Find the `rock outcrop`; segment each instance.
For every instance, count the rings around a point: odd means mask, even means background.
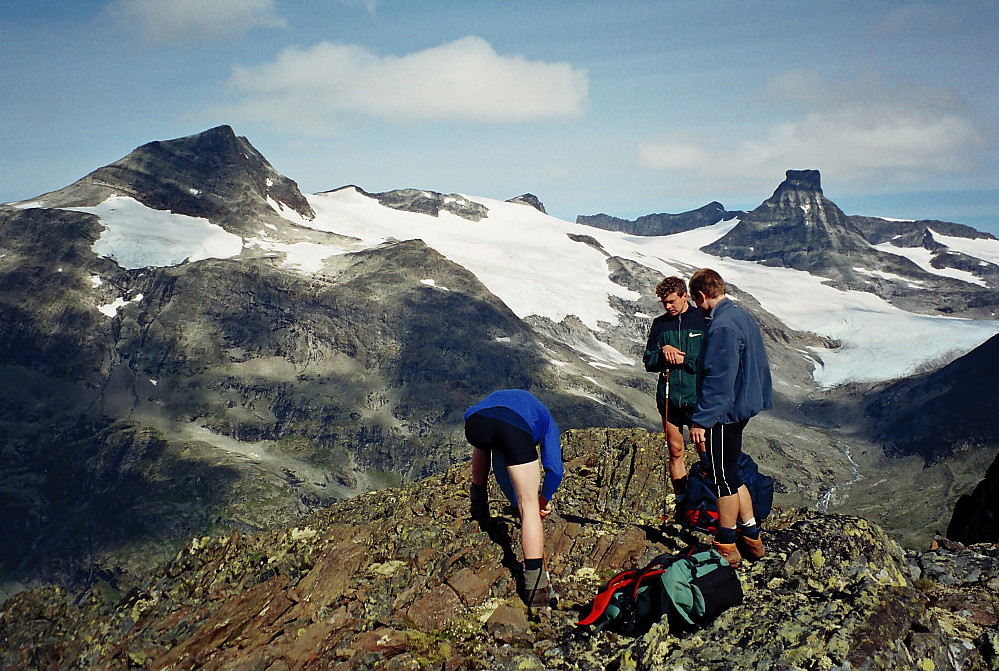
[[[999,543],[999,456],[997,456],[983,479],[972,492],[961,497],[955,505],[953,515],[947,530],[947,538],[964,544],[985,543]]]
[[[661,437],[636,430],[587,430],[564,435],[567,474],[546,527],[547,562],[560,599],[530,620],[516,595],[519,526],[492,492],[493,521],[482,525],[467,518],[468,464],[408,487],[362,495],[302,520],[295,528],[261,534],[197,538],[125,595],[99,584],[78,595],[55,587],[15,595],[0,609],[0,666],[6,669],[399,669],[772,669],[994,669],[999,661],[996,592],[999,588],[999,547],[944,544],[930,552],[904,554],[879,528],[862,519],[804,511],[777,511],[766,524],[767,557],[739,570],[746,598],[701,631],[680,630],[664,619],[640,638],[578,630],[575,624],[606,577],[621,569],[640,565],[661,551],[676,551],[691,540],[671,524],[659,525],[659,514],[672,511],[672,497],[661,490]]]

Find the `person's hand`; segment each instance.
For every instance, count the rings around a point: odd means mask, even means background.
[[[663,345],[662,352],[664,358],[666,362],[672,365],[678,365],[684,363],[685,354],[683,351],[670,345]]]
[[[698,450],[703,452],[705,450],[706,436],[706,432],[705,428],[697,424],[693,424],[690,429],[689,433],[690,441],[695,445]]]
[[[551,502],[547,500],[544,496],[539,494],[538,500],[539,504],[540,516],[543,521],[553,510],[553,507]]]

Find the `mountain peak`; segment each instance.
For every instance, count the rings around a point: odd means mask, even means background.
[[[278,173],[248,139],[237,135],[229,125],[220,125],[198,133],[174,139],[143,144],[118,161],[98,169],[71,185],[39,198],[47,207],[75,207],[96,205],[113,195],[132,197],[152,209],[205,218],[234,230],[240,230],[256,217],[277,217],[276,208],[287,208],[310,220],[315,214],[294,181]]]
[[[787,170],[785,180],[778,187],[777,191],[789,189],[798,190],[822,192],[821,185],[821,178],[819,170]]]

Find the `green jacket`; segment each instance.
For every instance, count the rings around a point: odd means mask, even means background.
[[[675,407],[694,406],[697,400],[696,378],[697,364],[708,323],[704,314],[691,303],[686,311],[676,316],[671,316],[667,313],[656,318],[652,324],[643,360],[647,371],[660,373],[657,390],[657,407],[662,415],[666,416],[667,410],[666,393],[667,385],[665,372],[669,370],[669,403]],[[667,364],[663,358],[661,348],[668,344],[685,352],[684,364],[679,365]]]

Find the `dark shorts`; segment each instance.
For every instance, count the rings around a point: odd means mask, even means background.
[[[532,462],[538,460],[538,452],[532,436],[520,428],[495,418],[476,413],[468,417],[465,423],[465,434],[468,441],[474,447],[488,451],[496,450],[502,454],[507,466],[513,466]]]
[[[684,406],[677,406],[669,404],[666,418],[669,423],[682,429],[685,426],[690,427],[692,423],[692,416],[695,409],[694,405]]]
[[[717,424],[706,431],[706,454],[708,462],[708,473],[714,484],[719,497],[736,494],[743,483],[739,476],[738,469],[739,458],[742,452],[742,435],[748,419],[730,424]]]

